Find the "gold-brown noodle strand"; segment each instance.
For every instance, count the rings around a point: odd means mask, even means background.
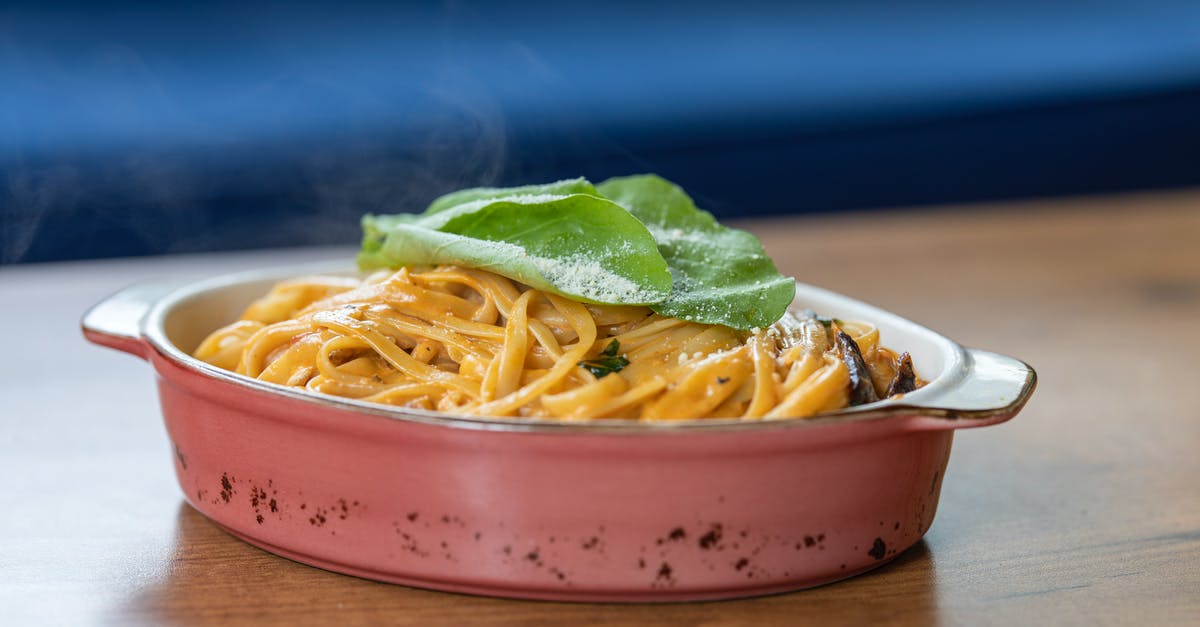
[[[377,273],[361,280],[341,277],[309,277],[282,282],[248,308],[240,320],[213,332],[195,351],[196,358],[268,382],[377,403],[488,417],[518,416],[570,420],[612,418],[657,421],[718,418],[754,420],[807,417],[847,406],[850,374],[831,335],[840,329],[856,342],[881,398],[897,368],[897,354],[879,344],[879,330],[864,322],[823,321],[810,314],[788,314],[769,328],[745,331],[663,317],[646,307],[585,304],[537,290],[484,270],[446,266]]]

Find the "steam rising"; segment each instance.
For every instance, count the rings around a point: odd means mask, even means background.
[[[160,253],[302,244],[352,243],[359,238],[358,220],[365,213],[419,211],[435,196],[464,186],[497,184],[506,168],[509,140],[504,115],[494,95],[450,45],[430,46],[439,52],[420,59],[421,73],[407,72],[417,60],[397,59],[395,75],[382,78],[354,75],[355,50],[326,62],[288,33],[272,32],[266,20],[253,29],[270,40],[256,80],[239,80],[255,73],[234,62],[224,68],[231,76],[190,77],[166,44],[138,45],[137,23],[125,34],[123,24],[93,27],[75,54],[39,44],[37,28],[26,34],[0,30],[0,74],[15,81],[23,98],[45,101],[45,108],[28,101],[0,116],[0,263],[73,256],[127,254],[131,251]],[[449,33],[458,21],[475,19],[453,2],[441,8],[443,28]],[[222,94],[196,92],[204,81],[240,87]],[[25,16],[27,23],[52,22],[53,15]],[[258,115],[260,124],[246,126],[245,115]]]
[[[345,149],[335,153],[313,155],[307,160],[306,171],[323,214],[334,220],[355,223],[363,213],[390,213],[420,211],[436,196],[465,186],[491,185],[499,182],[507,162],[508,140],[503,112],[485,89],[459,73],[451,72],[440,85],[430,89],[427,95],[434,113],[409,138],[394,140],[358,136]]]

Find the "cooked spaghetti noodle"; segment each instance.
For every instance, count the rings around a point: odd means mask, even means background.
[[[769,419],[810,416],[848,406],[856,385],[882,399],[906,371],[911,379],[911,361],[879,345],[879,331],[870,324],[822,320],[813,315],[789,313],[769,328],[747,331],[662,317],[646,307],[584,304],[530,288],[488,271],[444,266],[373,274],[368,278],[310,277],[282,282],[247,309],[240,320],[214,332],[197,347],[195,356],[213,365],[264,381],[384,404],[490,417],[516,416],[561,419],[617,418],[653,421],[707,418]],[[859,355],[847,358],[845,340]],[[867,378],[856,372],[855,362],[865,367]]]

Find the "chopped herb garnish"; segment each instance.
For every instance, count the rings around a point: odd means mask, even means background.
[[[618,355],[619,347],[619,341],[614,338],[600,353],[600,357],[578,362],[579,366],[585,368],[597,378],[601,378],[612,373],[618,372],[630,363],[624,355]]]
[[[832,318],[821,316],[817,316],[816,319],[827,329],[831,328],[832,325],[836,324],[841,327],[843,324],[842,320],[837,318]]]
[[[619,356],[610,358],[587,360],[582,361],[578,364],[592,373],[595,377],[600,378],[612,373],[618,372],[629,364],[629,360],[623,356]]]

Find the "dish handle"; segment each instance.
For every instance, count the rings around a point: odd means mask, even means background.
[[[962,379],[932,396],[910,405],[918,415],[917,428],[941,430],[984,426],[1006,421],[1020,411],[1036,388],[1037,374],[1031,366],[1017,359],[989,351],[966,348],[967,363],[966,372]]]
[[[122,289],[90,308],[81,319],[81,326],[84,337],[90,342],[125,352],[144,359],[148,358],[149,344],[145,341],[142,329],[142,321],[151,308],[164,296],[178,287],[177,283],[161,281],[136,284]]]

